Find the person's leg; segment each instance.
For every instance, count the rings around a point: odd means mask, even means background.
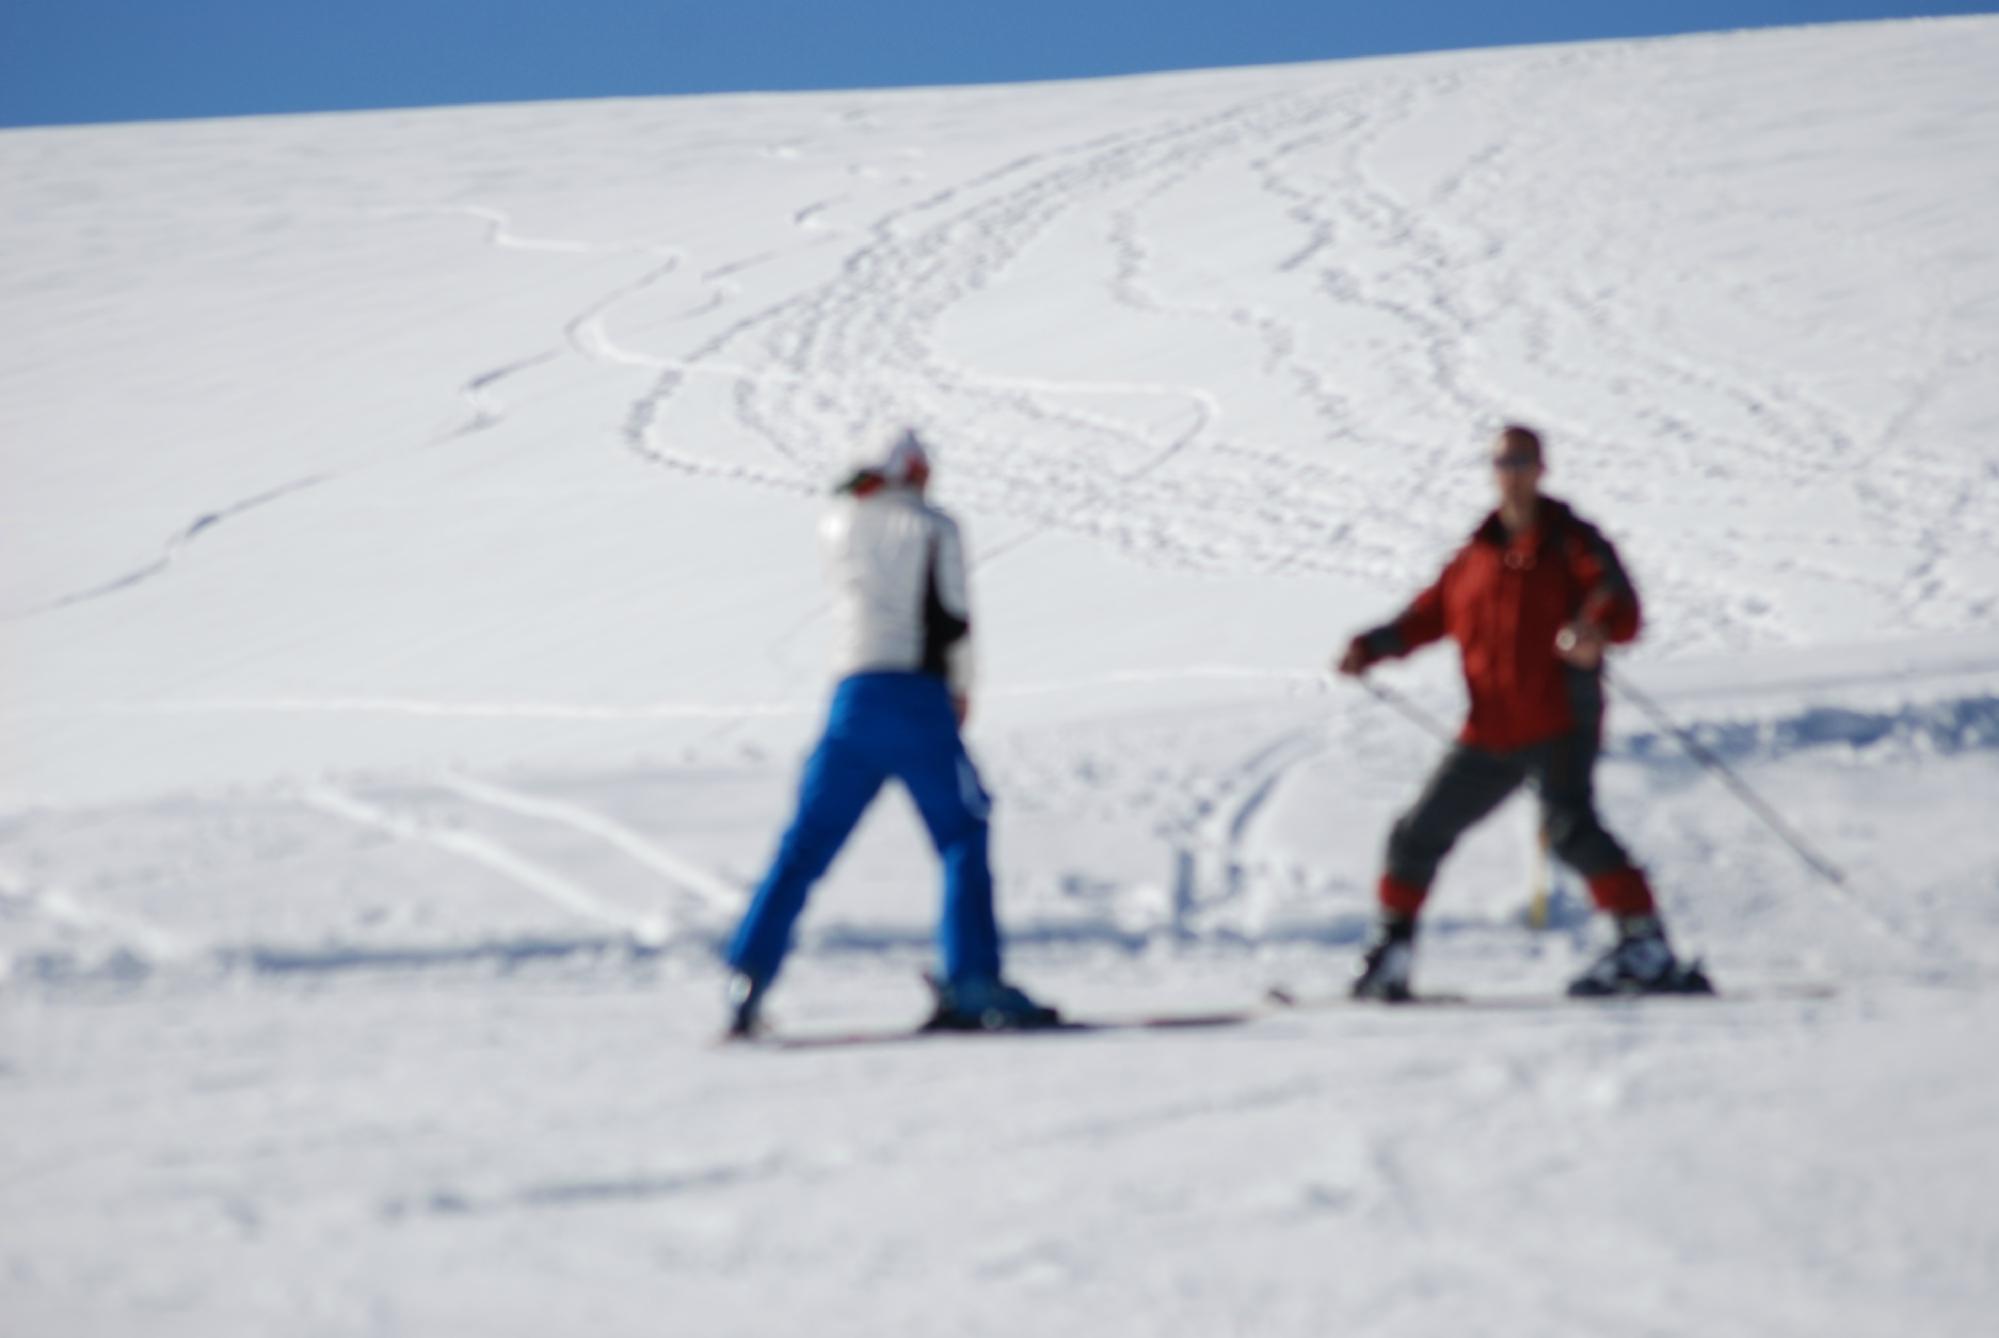
[[[1415,804],[1396,821],[1390,833],[1384,871],[1378,887],[1379,918],[1351,990],[1356,997],[1396,1002],[1410,999],[1416,923],[1441,861],[1465,830],[1490,813],[1525,777],[1520,765],[1509,757],[1457,744],[1441,761]]]
[[[1616,941],[1568,986],[1572,995],[1596,995],[1641,992],[1709,993],[1712,988],[1698,964],[1682,965],[1672,950],[1648,880],[1599,818],[1594,806],[1593,771],[1599,747],[1595,727],[1584,726],[1535,750],[1532,764],[1541,794],[1544,821],[1554,853],[1583,876],[1597,907],[1614,922]]]
[[[1524,768],[1513,757],[1457,744],[1439,763],[1416,802],[1393,825],[1388,839],[1385,865],[1378,891],[1383,914],[1413,919],[1419,914],[1441,862],[1463,833],[1492,812],[1526,778]]]
[[[831,727],[805,766],[800,785],[796,813],[752,899],[727,953],[728,965],[749,979],[760,992],[775,977],[790,946],[792,932],[814,883],[823,875],[886,778],[881,767],[858,742]]]
[[[948,697],[940,692],[934,704],[924,693],[914,705],[909,735],[894,768],[909,790],[942,863],[943,894],[938,931],[941,969],[946,982],[971,978],[998,979],[1002,966],[989,857],[990,801],[950,713]]]
[[[963,743],[944,686],[934,678],[910,686],[910,708],[903,716],[893,768],[910,792],[942,861],[943,898],[938,929],[941,977],[937,982],[936,1010],[926,1026],[936,1029],[1019,1029],[1060,1025],[1060,1014],[1001,978],[1001,952],[989,858],[989,799]]]
[[[1594,805],[1593,772],[1598,750],[1595,730],[1584,726],[1533,751],[1531,764],[1541,796],[1543,819],[1551,851],[1583,878],[1600,910],[1617,918],[1657,915],[1650,884],[1615,837],[1603,825]]]

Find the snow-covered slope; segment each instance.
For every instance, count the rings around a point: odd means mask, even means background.
[[[1971,19],[1493,52],[1033,87],[614,102],[0,134],[0,1221],[0,1331],[11,1333],[1973,1334],[1999,1301],[1994,1028],[1999,1025],[1999,375],[1999,19]],[[1680,937],[1728,984],[1837,980],[1833,998],[1483,1015],[1290,1014],[1242,1030],[773,1056],[707,1050],[718,1012],[711,951],[768,851],[822,699],[826,627],[811,532],[819,495],[852,443],[916,422],[939,444],[939,491],[971,533],[985,664],[972,741],[998,800],[996,856],[1017,976],[1079,1012],[1240,1004],[1276,978],[1336,990],[1365,921],[1381,835],[1437,750],[1410,722],[1320,672],[1328,652],[1424,582],[1486,505],[1482,438],[1507,417],[1548,432],[1557,491],[1616,535],[1649,601],[1649,634],[1618,671],[1726,758],[1847,881],[1820,878],[1625,698],[1600,778],[1607,814],[1651,866]],[[797,1026],[911,1016],[933,908],[930,862],[907,804],[885,800],[820,893],[777,1009]],[[1438,888],[1422,972],[1435,987],[1552,988],[1592,942],[1572,888],[1546,934],[1522,929],[1530,817],[1510,809],[1464,844]],[[1438,717],[1458,709],[1451,657],[1440,650],[1384,677]]]

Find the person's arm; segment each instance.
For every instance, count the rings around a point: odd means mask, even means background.
[[[1449,563],[1434,583],[1422,592],[1393,620],[1357,635],[1350,641],[1337,666],[1342,674],[1357,675],[1383,660],[1406,655],[1442,637],[1445,632],[1445,592],[1462,558],[1461,554]]]
[[[1628,643],[1636,639],[1642,627],[1642,609],[1638,594],[1613,545],[1594,526],[1582,525],[1567,545],[1566,555],[1574,581],[1584,593],[1577,616],[1558,635],[1556,649],[1563,661],[1590,670],[1600,664],[1607,645]]]
[[[968,575],[962,531],[954,521],[940,515],[932,543],[925,613],[925,663],[944,674],[961,725],[968,716],[975,673],[975,665]]]

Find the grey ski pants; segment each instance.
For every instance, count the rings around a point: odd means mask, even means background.
[[[1518,750],[1498,752],[1455,744],[1432,774],[1417,801],[1393,824],[1387,844],[1386,874],[1411,889],[1428,889],[1440,864],[1462,834],[1486,816],[1523,783],[1531,781],[1539,792],[1543,819],[1553,853],[1586,879],[1632,867],[1628,854],[1598,819],[1594,805],[1593,772],[1599,746],[1596,728],[1582,727],[1548,741]]]

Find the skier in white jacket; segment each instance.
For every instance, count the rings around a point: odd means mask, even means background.
[[[939,1029],[1010,1029],[1054,1025],[1059,1016],[1002,979],[988,850],[989,800],[959,733],[969,709],[972,680],[971,618],[963,540],[955,520],[925,500],[931,461],[917,434],[905,430],[878,458],[863,461],[839,487],[819,529],[835,603],[835,688],[823,736],[805,766],[794,816],[727,952],[731,1034],[747,1037],[761,1029],[761,1005],[782,963],[807,897],[884,783],[893,776],[907,786],[943,862],[943,887],[937,1008],[927,1026]]]

